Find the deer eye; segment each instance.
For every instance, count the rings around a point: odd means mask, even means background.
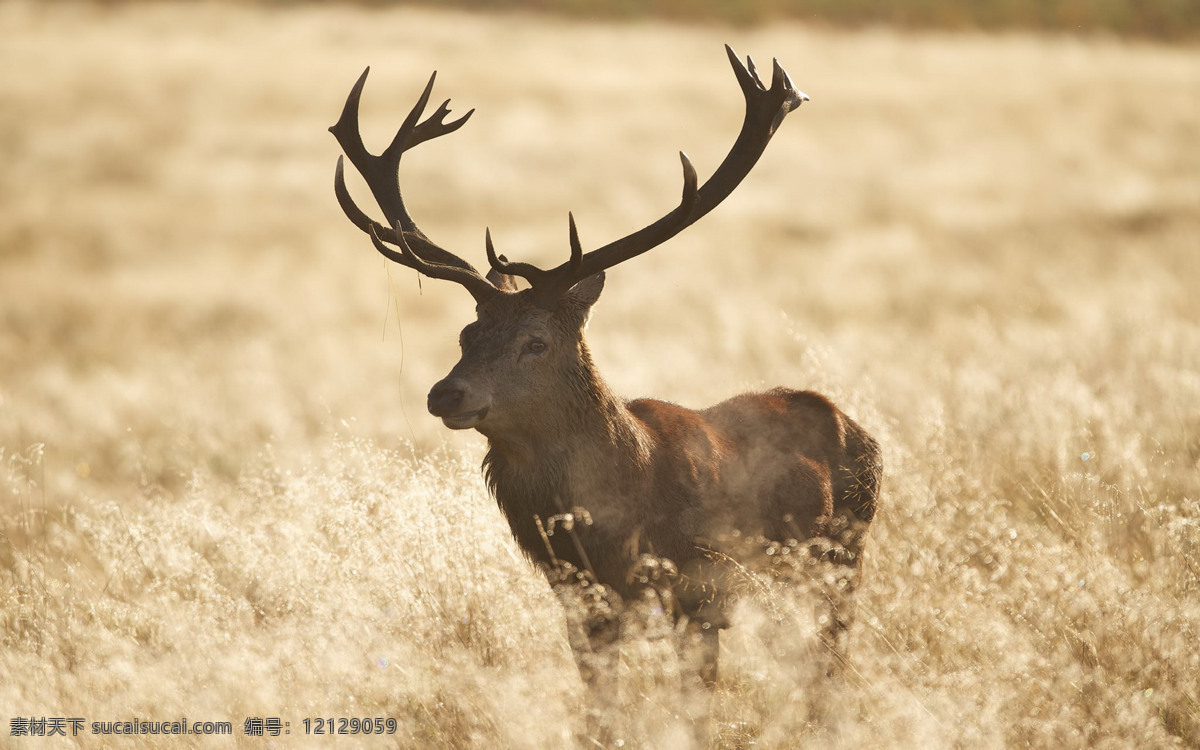
[[[538,338],[534,338],[525,343],[522,354],[529,354],[540,355],[545,353],[548,348],[546,342]]]

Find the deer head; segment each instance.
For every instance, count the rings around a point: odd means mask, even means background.
[[[605,270],[660,245],[709,212],[734,190],[756,163],[784,116],[809,98],[797,89],[776,60],[770,87],[763,84],[750,57],[744,65],[729,46],[725,48],[746,101],[743,126],[726,158],[702,186],[687,155],[681,152],[683,191],[679,204],[655,222],[624,237],[584,253],[573,216],[569,216],[570,257],[556,268],[543,269],[527,263],[511,262],[496,253],[489,232],[485,232],[485,249],[490,269],[485,277],[459,256],[436,245],[416,225],[405,206],[398,184],[399,163],[407,149],[460,128],[474,111],[447,123],[449,99],[422,120],[433,86],[435,73],[390,144],[380,155],[369,154],[362,141],[358,120],[359,103],[369,67],[353,86],[339,121],[330,128],[348,158],[365,180],[385,218],[386,224],[371,219],[352,201],[344,180],[344,159],[339,157],[335,174],[335,194],[348,219],[369,236],[379,253],[429,277],[456,282],[468,291],[476,302],[476,321],[464,328],[459,339],[463,356],[447,377],[434,386],[428,396],[428,410],[452,429],[476,428],[489,437],[531,430],[529,415],[550,410],[567,416],[585,409],[605,392],[592,367],[582,333],[590,311],[603,287]],[[517,276],[528,282],[528,288],[518,289]]]

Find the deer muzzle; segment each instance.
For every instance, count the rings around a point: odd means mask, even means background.
[[[433,386],[427,397],[427,408],[432,415],[441,419],[447,428],[454,429],[470,429],[481,423],[489,411],[489,404],[476,397],[467,382],[458,377],[448,377]]]

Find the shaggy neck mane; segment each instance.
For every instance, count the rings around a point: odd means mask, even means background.
[[[483,432],[489,441],[489,449],[483,463],[486,481],[515,530],[517,518],[537,513],[544,518],[568,510],[580,501],[571,488],[582,486],[593,473],[631,477],[643,474],[649,465],[650,438],[642,426],[614,394],[596,371],[585,344],[580,343],[580,355],[559,389],[547,397],[525,428],[495,433]]]

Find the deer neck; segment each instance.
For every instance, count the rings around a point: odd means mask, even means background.
[[[580,569],[590,569],[592,558],[576,556],[579,551],[563,534],[553,539],[543,533],[544,525],[585,512],[595,540],[595,530],[627,529],[651,480],[651,437],[595,371],[585,347],[581,347],[580,364],[541,412],[536,428],[522,432],[488,435],[489,449],[483,467],[488,484],[519,546],[535,561],[552,565],[555,559],[567,560]]]
[[[489,474],[500,480],[494,489],[502,490],[503,477],[531,474],[547,479],[546,472],[563,474],[554,483],[565,483],[568,476],[579,482],[589,481],[595,475],[613,476],[615,472],[636,475],[643,473],[650,464],[651,438],[596,370],[585,345],[581,345],[581,354],[578,364],[557,394],[547,399],[539,415],[523,430],[507,430],[501,434],[484,433],[490,443],[486,461]]]

